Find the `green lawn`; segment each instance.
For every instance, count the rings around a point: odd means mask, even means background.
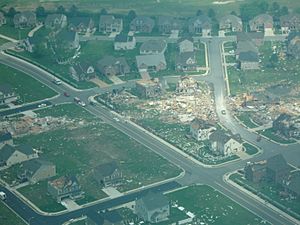
[[[258,125],[254,123],[251,119],[250,115],[252,114],[248,112],[242,112],[238,115],[237,116],[237,117],[246,127],[250,128],[254,128],[258,127]]]
[[[229,55],[225,56],[226,63],[236,63],[236,57],[233,55]]]
[[[267,137],[276,142],[284,144],[289,144],[294,143],[297,141],[290,139],[285,139],[275,134],[273,128],[268,128],[270,129],[263,130],[258,132],[262,135]]]
[[[39,134],[22,137],[15,139],[16,144],[23,143],[27,143],[42,151],[42,157],[51,162],[55,163],[58,176],[69,174],[76,174],[83,190],[86,194],[86,198],[78,201],[78,205],[106,197],[106,195],[99,186],[93,179],[92,169],[96,166],[100,164],[113,161],[117,162],[124,176],[124,184],[118,188],[121,191],[126,191],[177,176],[181,170],[150,150],[109,125],[104,123],[99,119],[92,116],[80,107],[74,104],[62,105],[48,109],[38,110],[38,116],[66,116],[75,121],[80,126],[76,128],[74,126],[68,127],[63,126],[55,130]],[[19,189],[21,192],[42,209],[48,211],[55,211],[59,210],[55,202],[48,200],[48,197],[45,182],[41,183]],[[1,178],[10,183],[15,179],[19,166],[17,165],[1,172]],[[148,159],[151,158],[152,162],[150,165]]]
[[[0,80],[0,84],[9,84],[13,87],[15,91],[20,97],[21,101],[26,103],[44,99],[52,97],[56,95],[56,92],[44,85],[39,82],[28,75],[5,65],[0,64],[0,74],[1,72]]]
[[[252,155],[256,154],[259,150],[257,147],[249,143],[244,143],[243,146],[244,146],[246,150],[245,150],[247,154]]]
[[[230,176],[230,179],[254,193],[283,210],[293,216],[295,216],[299,219],[300,219],[300,201],[296,199],[292,199],[280,197],[279,193],[284,190],[281,186],[268,182],[264,181],[258,182],[260,183],[255,183],[248,181],[241,175],[237,173],[235,173]],[[295,213],[298,213],[298,215],[295,215]]]
[[[19,40],[26,38],[28,34],[31,29],[17,29],[9,22],[10,23],[0,26],[0,34],[7,36],[14,39]]]
[[[0,38],[0,39],[0,46],[10,41],[7,40],[2,38]]]
[[[18,216],[5,205],[4,204],[1,200],[0,203],[0,224],[3,225],[25,225],[26,223]]]
[[[205,67],[206,65],[206,59],[205,54],[206,56],[205,48],[205,44],[203,43],[198,43],[198,50],[196,51],[196,55],[197,65],[201,67]]]

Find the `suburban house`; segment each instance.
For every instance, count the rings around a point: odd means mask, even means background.
[[[19,96],[18,97],[10,84],[1,84],[0,87],[0,105],[8,104],[13,102],[17,100],[18,100]]]
[[[136,46],[136,39],[133,35],[117,34],[114,40],[114,50],[131,50],[135,48]]]
[[[123,176],[122,172],[118,166],[116,162],[112,161],[114,162],[111,162],[99,165],[93,169],[93,176],[96,182],[101,186],[108,187],[112,186],[115,187],[121,185],[123,181]]]
[[[222,17],[219,22],[219,29],[224,31],[227,32],[242,32],[243,26],[241,18],[238,17],[234,15],[227,15],[223,17]]]
[[[119,18],[116,18],[112,15],[102,15],[100,16],[99,27],[99,31],[105,34],[114,33],[120,33],[123,29],[123,20]]]
[[[164,54],[167,48],[167,44],[165,40],[150,40],[143,42],[140,48],[140,53],[141,55],[145,55]]]
[[[135,32],[146,33],[151,33],[155,25],[155,24],[154,20],[149,17],[145,16],[137,16],[137,17],[133,19],[130,23],[130,30]]]
[[[208,140],[211,133],[212,134],[215,130],[216,132],[216,127],[212,124],[208,122],[201,119],[196,118],[191,122],[190,127],[190,132],[192,137],[198,141],[201,141]]]
[[[137,66],[140,72],[157,72],[163,70],[164,70],[168,67],[167,66],[164,54],[157,54],[155,55],[140,55],[136,56]]]
[[[159,96],[162,94],[162,90],[161,86],[158,82],[151,80],[138,80],[140,81],[136,81],[136,90],[139,96],[139,97],[144,98],[150,98]]]
[[[61,29],[67,26],[67,19],[66,15],[62,14],[48,14],[45,20],[44,24],[46,29]]]
[[[282,135],[287,138],[300,138],[300,117],[298,116],[294,116],[284,113],[282,113],[274,120],[272,126],[274,130],[281,135]]]
[[[78,33],[74,31],[71,31],[64,29],[58,33],[56,37],[57,41],[64,44],[65,45],[63,45],[65,49],[75,49],[79,48],[80,44],[79,41],[79,37]]]
[[[268,159],[267,158],[266,174],[266,179],[270,181],[279,184],[283,185],[283,181],[289,174],[291,169],[282,155],[283,154],[278,154]]]
[[[300,59],[300,32],[290,32],[287,38],[287,53],[290,57],[291,56],[296,59]]]
[[[6,19],[3,13],[1,11],[0,13],[0,26],[4,25],[5,23],[6,25]]]
[[[181,72],[196,71],[197,71],[197,65],[196,56],[195,52],[181,52],[183,53],[179,53],[176,58],[176,70]]]
[[[257,53],[258,52],[252,51],[248,51],[246,52],[242,52],[239,54],[238,61],[239,62],[238,67],[242,70],[254,70],[259,69],[259,57]]]
[[[68,198],[73,199],[77,199],[83,197],[84,193],[81,190],[81,188],[77,179],[75,176],[63,176],[54,180],[48,181],[47,189],[48,191],[55,200],[59,203],[64,199]]]
[[[31,146],[27,145],[12,146],[7,144],[0,149],[0,167],[3,166],[9,167],[15,164],[17,164],[31,159],[38,158],[38,154],[37,153]]]
[[[289,14],[280,17],[280,24],[282,33],[288,34],[290,31],[300,31],[300,14]]]
[[[68,26],[69,30],[77,32],[80,34],[89,34],[93,32],[95,28],[93,19],[89,17],[74,17],[69,19],[69,24]]]
[[[72,78],[77,81],[89,80],[95,77],[95,72],[94,67],[86,62],[80,62],[72,66],[70,66],[70,73]]]
[[[258,182],[263,181],[261,180],[265,179],[266,173],[266,161],[260,161],[258,162],[247,162],[247,163],[244,169],[245,177],[246,180],[257,183]]]
[[[36,183],[42,180],[44,180],[52,177],[56,175],[56,166],[50,162],[38,159],[31,159],[31,160],[23,162],[22,165],[21,171],[18,175],[18,179],[22,181],[28,181],[31,183]]]
[[[188,37],[186,38],[182,38],[178,40],[178,44],[179,50],[180,53],[187,52],[193,52],[194,50],[194,46],[193,39],[192,37]]]
[[[238,141],[238,138],[225,133],[222,131],[218,130],[209,135],[209,139],[211,151],[215,154],[219,155],[228,156],[233,154],[237,152],[240,152],[244,150],[243,145],[239,139]]]
[[[13,145],[13,139],[11,133],[7,132],[3,133],[0,133],[0,147],[1,149],[4,145],[8,144],[6,145]]]
[[[27,11],[23,11],[25,12],[18,13],[14,16],[13,20],[15,28],[21,28],[19,29],[27,28],[31,28],[36,26],[37,22],[36,18],[36,14],[33,12]]]
[[[262,14],[255,17],[251,20],[249,21],[250,31],[255,32],[264,32],[265,37],[266,36],[270,36],[274,34],[273,29],[274,25],[273,21],[273,17],[267,14]]]
[[[136,205],[135,206],[135,212],[138,216],[140,218],[144,220],[145,221],[152,223],[158,223],[167,220],[170,214],[170,208],[168,199],[161,193],[157,193],[149,192],[146,195],[135,201]]]
[[[189,33],[194,34],[199,34],[203,36],[204,37],[211,36],[212,25],[211,20],[208,16],[204,15],[200,15],[192,18],[188,21],[188,27]]]
[[[158,17],[158,21],[157,23],[158,29],[161,34],[169,34],[173,33],[171,32],[176,30],[179,31],[181,30],[183,26],[183,22],[180,20],[174,17],[170,16],[160,16]]]
[[[124,75],[130,72],[130,68],[125,58],[123,57],[115,58],[117,57],[111,56],[106,56],[97,62],[97,67],[100,73],[107,76],[120,75]]]
[[[287,192],[299,199],[300,197],[300,172],[299,170],[297,171],[292,172],[289,176],[284,179],[283,186]]]

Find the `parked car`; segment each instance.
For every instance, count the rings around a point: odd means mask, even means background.
[[[66,92],[64,92],[64,96],[66,97],[70,97],[70,95]]]

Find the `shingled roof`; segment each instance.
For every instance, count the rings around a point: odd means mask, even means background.
[[[15,151],[15,148],[12,146],[7,144],[3,146],[0,150],[0,162],[6,162]]]
[[[272,157],[267,160],[267,168],[272,170],[275,171],[285,170],[289,170],[290,168],[282,154],[278,154]]]
[[[169,203],[168,199],[161,193],[154,193],[150,191],[145,196],[141,198],[141,200],[148,211],[150,211],[167,206]]]

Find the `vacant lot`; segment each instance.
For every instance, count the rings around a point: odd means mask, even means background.
[[[60,116],[64,115],[78,122],[78,127],[65,127],[45,133],[34,135],[30,135],[17,139],[15,143],[27,143],[42,151],[42,157],[51,162],[56,163],[57,172],[57,176],[72,174],[77,175],[83,190],[86,194],[86,198],[77,203],[82,204],[107,196],[101,190],[94,180],[92,171],[97,165],[113,161],[117,162],[124,176],[124,184],[118,188],[122,192],[180,175],[181,170],[142,145],[127,136],[109,125],[94,117],[75,104],[52,107],[51,109],[37,111],[40,116]],[[47,193],[45,181],[41,183],[19,189],[22,193],[43,210],[59,211],[62,208],[53,201],[48,201],[49,197]],[[2,177],[10,183],[15,176],[18,165],[2,172]],[[151,158],[151,164],[149,164],[149,158]]]
[[[44,85],[39,82],[28,75],[5,65],[0,64],[0,74],[1,72],[0,80],[0,84],[10,84],[14,89],[16,93],[20,96],[20,100],[25,103],[40,100],[47,98],[49,98],[55,96],[56,92]]]

